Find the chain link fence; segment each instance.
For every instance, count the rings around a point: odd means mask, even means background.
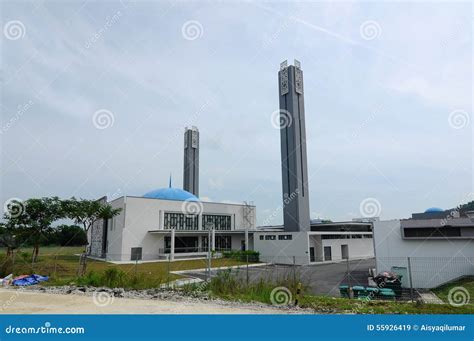
[[[130,282],[133,288],[172,287],[210,280],[221,272],[228,271],[242,282],[248,285],[260,282],[273,283],[301,283],[307,294],[336,297],[345,296],[344,287],[366,292],[381,285],[374,278],[383,272],[396,273],[399,280],[399,291],[397,284],[389,285],[396,293],[396,299],[416,300],[420,293],[466,276],[474,276],[474,258],[464,257],[384,257],[364,259],[347,259],[328,262],[316,262],[309,264],[306,256],[301,257],[284,255],[273,257],[262,263],[254,254],[236,251],[220,250],[182,257],[177,252],[173,261],[168,253],[165,259],[150,259],[152,255],[141,255],[144,260],[139,260],[134,254],[120,255],[121,259],[130,259],[126,261],[109,262],[92,258],[80,258],[82,248],[56,248],[43,248],[36,263],[31,261],[31,250],[25,249],[19,250],[8,257],[0,251],[1,276],[13,275],[36,274],[50,276],[50,283],[60,285],[84,277],[96,278],[90,273],[100,276],[108,271],[116,269],[130,278]]]
[[[376,257],[376,269],[378,273],[385,271],[390,272],[394,272],[402,275],[402,287],[416,289],[431,289],[465,276],[474,276],[474,257]]]

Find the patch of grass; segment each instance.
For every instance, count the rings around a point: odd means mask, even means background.
[[[208,286],[210,294],[224,299],[245,301],[248,302],[255,301],[272,304],[272,292],[276,287],[286,288],[280,291],[281,296],[277,296],[276,291],[273,295],[273,300],[281,300],[286,303],[290,303],[290,300],[296,292],[298,282],[300,281],[298,277],[294,277],[289,274],[281,276],[280,278],[272,280],[265,278],[261,278],[257,281],[254,281],[247,284],[243,278],[234,274],[231,269],[218,272],[216,276],[212,278]]]
[[[339,298],[320,296],[303,296],[301,300],[300,306],[313,309],[317,312],[338,313],[373,314],[474,314],[474,305],[467,305],[459,307],[455,307],[448,304],[429,304],[405,302],[385,301],[375,300],[369,301],[353,299]]]
[[[117,268],[110,268],[100,273],[90,271],[84,276],[77,279],[77,284],[82,285],[87,285],[97,287],[119,288],[134,289],[146,289],[159,287],[163,282],[164,278],[146,276],[144,273],[129,273]]]
[[[465,289],[468,293],[470,297],[470,304],[474,306],[474,276],[465,277],[456,281],[445,284],[439,287],[432,290],[440,299],[449,304],[448,296],[451,289],[454,289],[453,294],[456,287],[461,287]]]
[[[37,263],[32,264],[31,261],[32,248],[22,248],[16,252],[14,259],[6,260],[5,249],[0,249],[0,276],[5,276],[12,272],[15,276],[25,274],[31,274],[33,273],[50,276],[50,280],[42,284],[45,285],[65,285],[71,283],[78,283],[77,272],[79,265],[79,258],[77,255],[83,251],[83,247],[41,247]],[[171,271],[187,270],[207,267],[207,260],[203,259],[188,260],[169,262],[159,262],[136,264],[114,264],[106,262],[88,259],[87,264],[87,273],[91,272],[100,274],[109,269],[116,269],[130,275],[130,281],[136,281],[135,288],[153,288],[161,283],[175,280],[182,276],[168,273]],[[244,265],[245,263],[232,259],[219,258],[212,260],[212,267],[216,267],[240,265]],[[21,256],[24,254],[29,256]]]
[[[365,314],[474,314],[474,305],[471,304],[457,307],[447,304],[424,304],[420,302],[413,303],[409,302],[386,301],[376,300],[363,300],[309,295],[306,291],[307,286],[303,285],[300,296],[299,303],[300,307],[313,309],[315,312],[324,313]],[[299,278],[288,275],[276,280],[261,278],[259,281],[247,284],[243,279],[238,277],[228,270],[220,272],[216,277],[211,280],[207,289],[211,295],[228,300],[254,301],[272,304],[273,303],[287,303],[290,305],[294,304],[296,289]],[[286,290],[286,294],[289,292],[292,299],[284,301],[289,295],[285,295],[285,290],[279,290],[283,295],[279,300],[274,289],[283,286]]]

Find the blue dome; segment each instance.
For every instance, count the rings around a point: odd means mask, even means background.
[[[147,193],[142,196],[148,198],[161,199],[165,200],[186,201],[200,201],[197,197],[191,193],[181,189],[169,187],[170,188],[163,188],[154,190]]]
[[[431,208],[426,209],[424,213],[432,213],[443,212],[444,210],[440,208],[435,207],[431,207]]]

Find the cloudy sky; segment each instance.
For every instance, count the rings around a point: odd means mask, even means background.
[[[278,109],[278,71],[280,61],[300,59],[304,71],[310,193],[312,218],[350,219],[361,216],[361,204],[368,198],[378,203],[381,218],[403,218],[432,206],[450,208],[470,199],[473,190],[472,45],[472,3],[425,2],[413,3],[313,2],[300,3],[235,1],[201,3],[161,1],[116,2],[68,1],[2,1],[1,74],[1,199],[49,196],[96,198],[102,196],[141,195],[149,190],[167,186],[170,172],[175,187],[182,187],[183,139],[184,126],[197,125],[201,132],[200,193],[205,200],[256,203],[259,222],[282,223],[282,213],[274,214],[281,204],[280,134],[272,124],[272,113]]]

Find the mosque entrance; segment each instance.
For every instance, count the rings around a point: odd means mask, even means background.
[[[198,243],[198,237],[177,237],[176,235],[175,240],[175,248],[174,252],[177,253],[186,253],[199,252]],[[170,253],[171,249],[171,237],[165,237],[165,253]]]

